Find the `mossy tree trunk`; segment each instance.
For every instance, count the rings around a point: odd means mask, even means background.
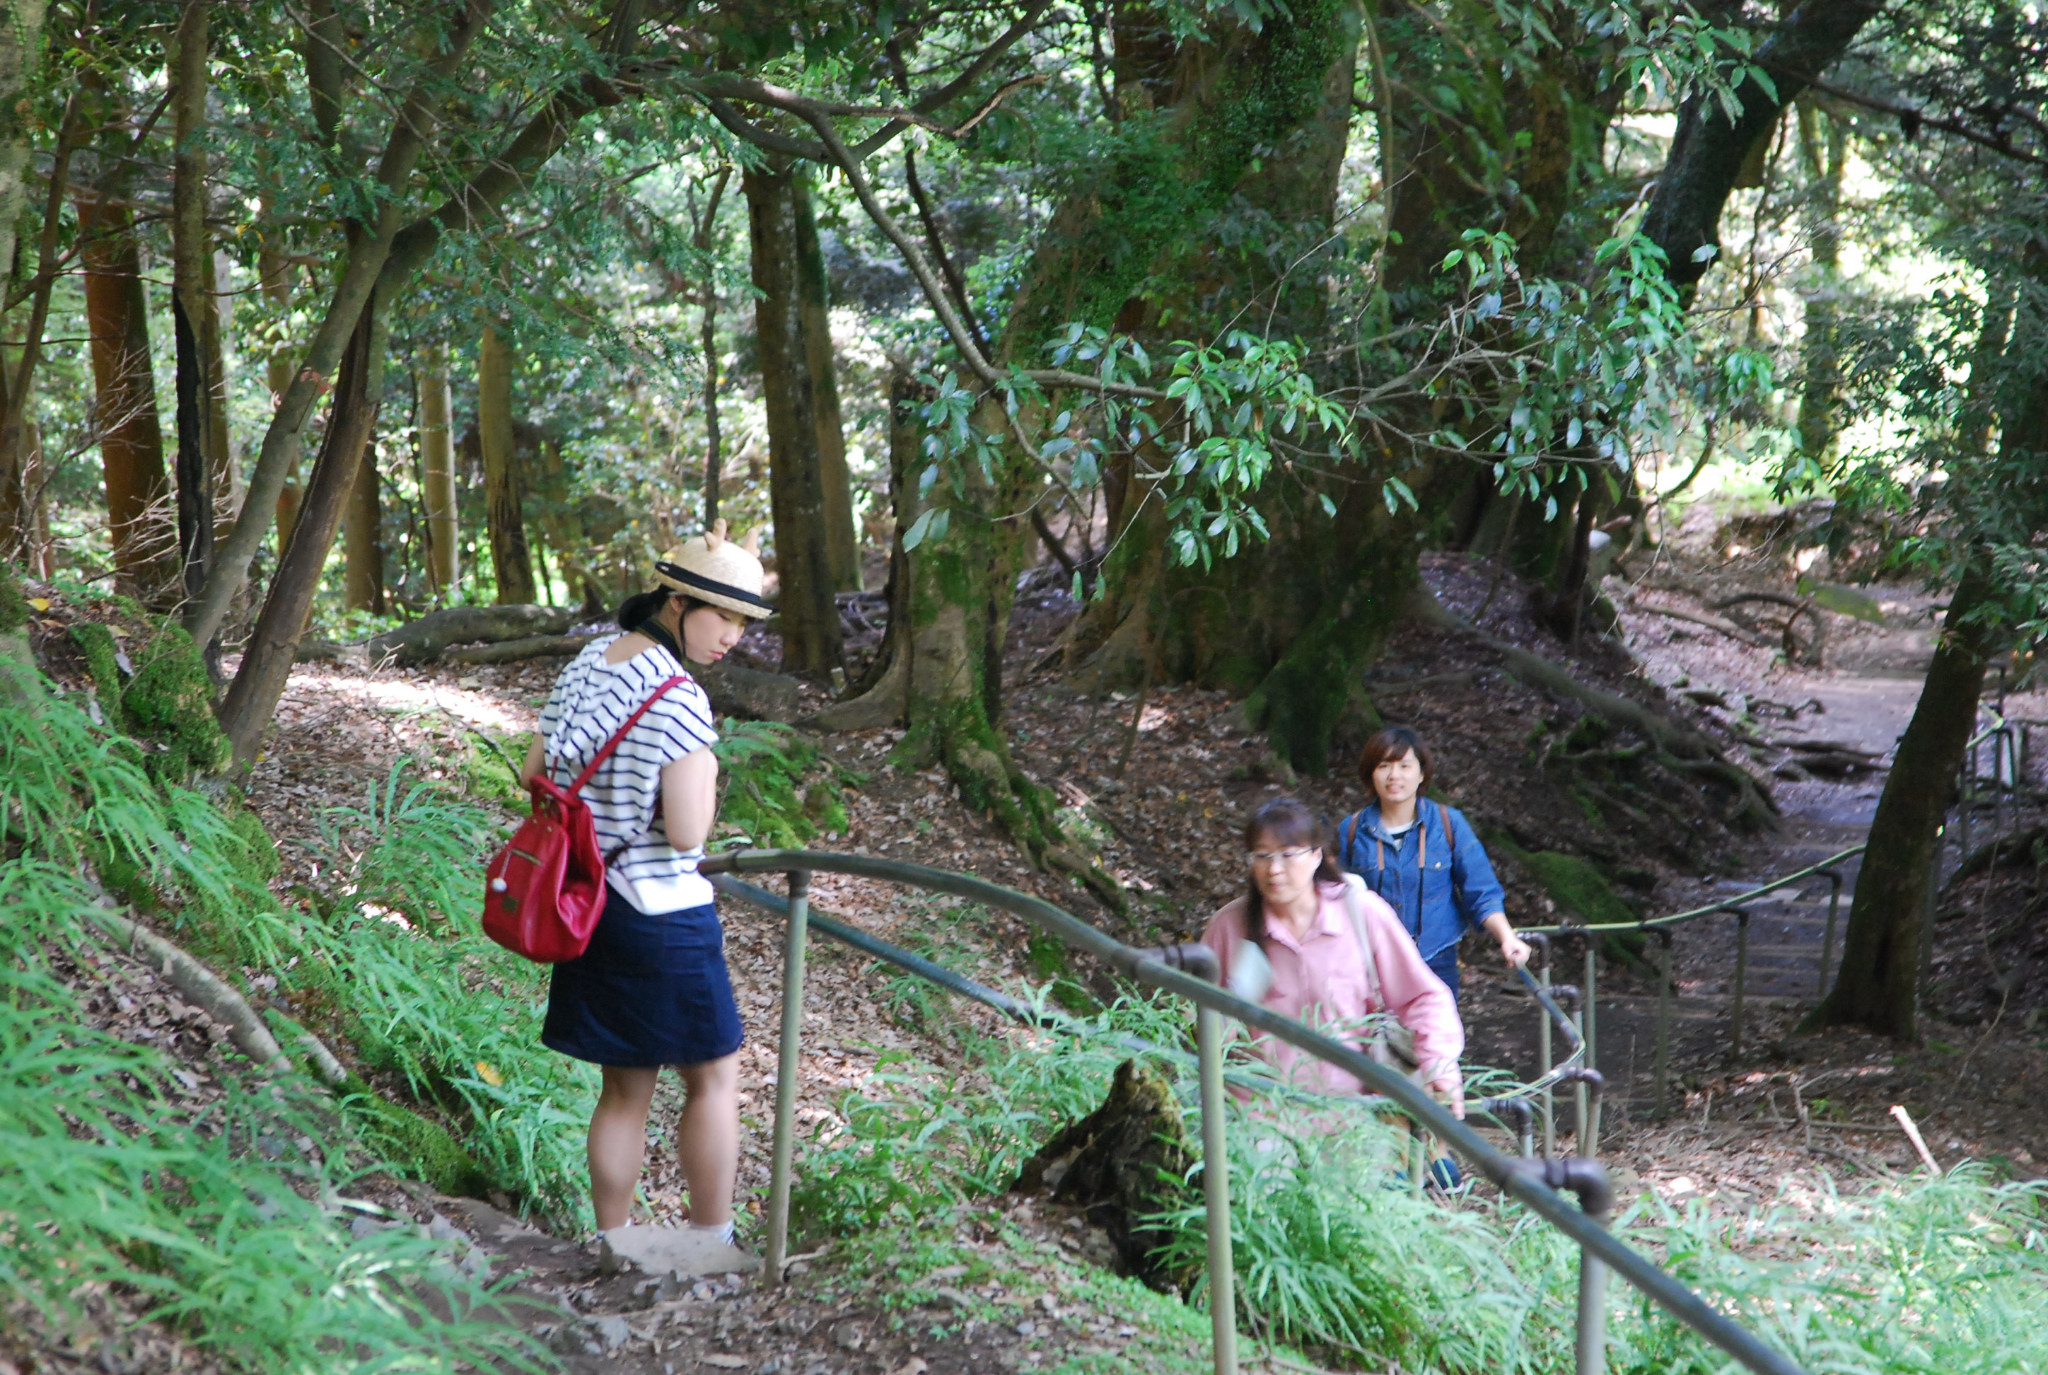
[[[512,412],[513,348],[503,328],[493,321],[481,333],[478,356],[478,429],[485,483],[486,517],[499,605],[532,605],[538,596],[525,527]]]
[[[832,562],[827,473],[820,442],[819,400],[807,327],[818,322],[808,316],[803,303],[799,194],[802,178],[793,167],[748,168],[742,179],[749,210],[752,282],[759,294],[755,309],[763,398],[770,448],[770,492],[784,672],[823,675],[841,663],[842,645]],[[821,346],[829,355],[829,337]]]
[[[892,508],[898,529],[889,571],[889,628],[884,643],[859,685],[859,694],[813,718],[810,724],[833,731],[902,723],[906,728],[895,759],[904,768],[945,767],[967,804],[1001,826],[1035,864],[1072,877],[1114,910],[1123,906],[1122,888],[1070,842],[1057,821],[1054,795],[1031,780],[1014,761],[1002,730],[1002,652],[1015,586],[1032,533],[1026,522],[955,517],[944,537],[906,551],[902,538],[924,509],[918,493],[923,429],[917,409],[930,398],[930,389],[900,367],[891,372],[889,423]],[[988,509],[1013,508],[1030,470],[1014,464],[1005,471],[1007,487],[982,482],[972,495]]]
[[[1189,196],[1177,233],[1157,240],[1146,260],[1096,242],[1132,239],[1116,222],[1117,201],[1104,193],[1094,218],[1078,215],[1070,231],[1073,259],[1099,261],[1093,298],[1060,304],[1108,312],[1093,321],[1135,330],[1156,344],[1213,331],[1215,319],[1254,319],[1271,333],[1314,339],[1324,330],[1326,297],[1319,269],[1300,252],[1329,233],[1350,122],[1358,36],[1354,10],[1327,5],[1296,8],[1292,23],[1268,23],[1260,33],[1226,29],[1205,42],[1169,43],[1162,30],[1127,45],[1119,18],[1118,99],[1128,110],[1165,110],[1168,136],[1150,176],[1167,178]],[[1414,576],[1414,539],[1409,523],[1389,517],[1375,489],[1292,471],[1275,472],[1256,502],[1270,529],[1269,541],[1207,568],[1173,566],[1167,557],[1163,511],[1131,477],[1134,456],[1122,453],[1107,469],[1116,547],[1104,569],[1105,592],[1076,629],[1070,662],[1088,660],[1101,681],[1190,681],[1251,695],[1250,710],[1274,731],[1276,749],[1299,765],[1323,768],[1337,723],[1360,705],[1352,671],[1383,639]],[[1263,218],[1270,242],[1235,247],[1226,239],[1224,216]],[[1321,507],[1325,495],[1338,506],[1334,518]]]
[[[452,428],[452,400],[446,345],[434,344],[423,350],[417,374],[422,503],[427,527],[427,573],[437,604],[451,603],[458,593],[460,573],[459,547],[460,535]]]
[[[1209,37],[1179,41],[1164,15],[1143,5],[1118,8],[1116,100],[1130,137],[1055,213],[1027,268],[993,359],[999,365],[1039,365],[1047,339],[1073,320],[1169,340],[1212,330],[1215,313],[1252,300],[1251,279],[1272,289],[1257,305],[1275,333],[1303,333],[1318,321],[1323,291],[1313,271],[1278,284],[1266,264],[1272,243],[1232,245],[1224,219],[1262,212],[1280,227],[1274,238],[1313,237],[1329,229],[1348,119],[1357,25],[1349,7],[1334,3],[1298,7],[1255,32],[1220,20]],[[1002,656],[1016,580],[1038,537],[1024,514],[1047,481],[1035,458],[1010,442],[988,469],[972,468],[950,502],[945,532],[891,560],[891,633],[863,696],[821,715],[818,724],[844,729],[899,719],[907,726],[900,757],[913,767],[942,761],[969,803],[999,822],[1038,864],[1070,874],[1115,907],[1123,902],[1117,883],[1076,850],[1057,822],[1052,796],[1015,765],[1002,732]],[[894,511],[900,533],[919,517],[919,385],[899,374],[892,387],[891,436]],[[992,399],[975,419],[985,434],[1004,435],[1011,428]],[[1126,542],[1125,571],[1144,571],[1149,537]]]
[[[861,568],[852,507],[852,490],[831,328],[828,273],[818,234],[809,176],[800,165],[794,189],[796,268],[805,365],[809,377],[822,487],[826,557],[836,591],[856,591],[861,589]],[[707,424],[712,413],[707,402]]]

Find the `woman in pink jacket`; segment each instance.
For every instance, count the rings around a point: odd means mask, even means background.
[[[1217,955],[1224,984],[1271,1009],[1366,1049],[1369,1037],[1364,1018],[1388,1013],[1413,1034],[1419,1077],[1462,1117],[1461,1057],[1465,1036],[1452,993],[1426,963],[1389,906],[1361,885],[1347,884],[1334,857],[1327,826],[1315,812],[1294,798],[1279,798],[1260,806],[1244,829],[1250,891],[1215,914],[1201,938]],[[1334,1094],[1359,1093],[1363,1086],[1354,1075],[1271,1038],[1258,1037],[1253,1049],[1299,1087]],[[1441,1183],[1455,1183],[1456,1167],[1446,1158],[1432,1171]]]

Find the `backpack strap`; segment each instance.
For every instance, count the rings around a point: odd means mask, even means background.
[[[663,682],[619,728],[599,750],[566,791],[573,798],[623,741],[627,733],[658,700],[678,684],[686,681],[687,675],[674,675]]]

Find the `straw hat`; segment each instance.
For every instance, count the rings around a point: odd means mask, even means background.
[[[694,599],[753,618],[771,616],[774,607],[761,596],[766,574],[757,553],[758,531],[751,531],[741,543],[726,538],[726,522],[720,518],[707,533],[688,539],[670,549],[655,564],[656,580],[661,586]]]

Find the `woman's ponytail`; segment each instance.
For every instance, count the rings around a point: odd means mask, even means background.
[[[630,596],[619,605],[616,618],[618,626],[625,631],[634,631],[659,612],[673,593],[664,587]]]

